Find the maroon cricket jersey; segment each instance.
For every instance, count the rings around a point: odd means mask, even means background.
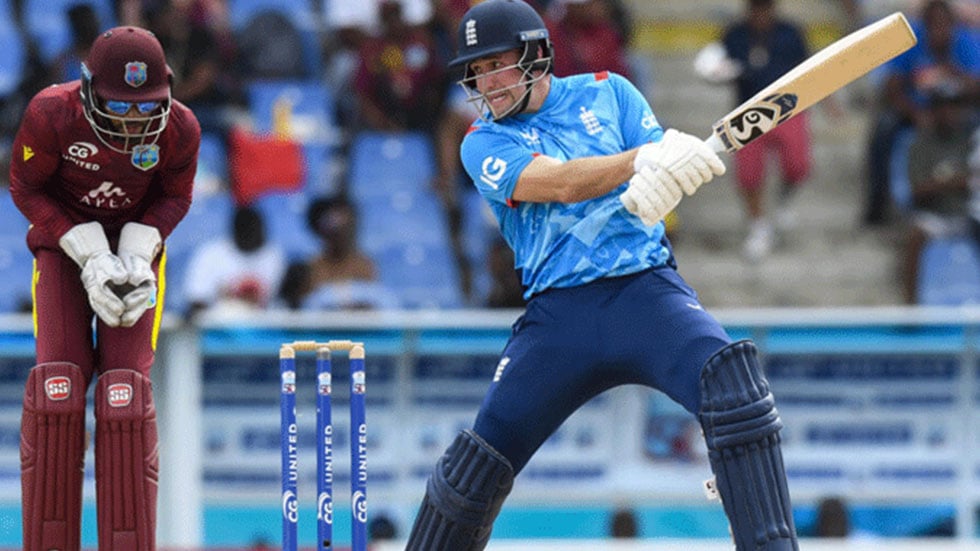
[[[136,155],[114,151],[101,142],[84,116],[80,95],[80,80],[48,87],[37,94],[28,105],[13,145],[10,175],[12,198],[32,225],[28,235],[28,245],[32,251],[42,248],[59,249],[58,239],[74,225],[91,221],[101,222],[111,242],[115,242],[123,224],[133,221],[156,227],[164,240],[190,208],[200,137],[200,127],[193,113],[181,103],[173,100],[167,125],[154,146]]]

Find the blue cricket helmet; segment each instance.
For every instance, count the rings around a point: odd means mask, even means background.
[[[450,67],[465,65],[479,58],[515,49],[522,49],[526,52],[521,64],[534,63],[544,59],[549,61],[533,68],[550,71],[553,52],[546,25],[535,9],[522,0],[488,0],[469,9],[460,22],[457,39],[457,56],[449,63]],[[542,53],[539,59],[539,47]]]

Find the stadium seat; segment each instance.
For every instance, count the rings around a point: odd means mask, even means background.
[[[320,244],[318,239],[309,229],[306,222],[306,213],[309,202],[307,197],[303,192],[291,193],[281,193],[277,192],[264,195],[256,200],[254,206],[260,211],[265,222],[269,241],[278,243],[283,249],[289,261],[303,260],[313,256],[320,251]]]
[[[458,273],[451,249],[445,245],[429,246],[407,240],[400,243],[393,243],[373,254],[382,284],[396,294],[403,307],[411,309],[425,309],[434,308],[441,309],[462,307],[463,302]]]
[[[422,133],[414,132],[392,133],[366,131],[357,134],[351,145],[349,176],[350,191],[353,197],[363,199],[373,196],[386,196],[400,191],[431,194],[432,181],[436,173],[434,147],[429,137]]]
[[[920,258],[918,284],[917,288],[919,305],[953,305],[980,304],[980,252],[976,243],[966,237],[959,238],[939,238],[931,240],[927,243]]]
[[[339,137],[334,120],[334,102],[328,89],[317,81],[259,81],[248,84],[249,109],[253,118],[254,130],[262,135],[276,131],[277,109],[283,109],[288,116],[288,129],[292,138],[305,145],[311,144],[332,145],[336,143]]]
[[[13,312],[25,302],[29,303],[31,299],[30,289],[33,261],[33,257],[26,245],[26,235],[29,224],[14,204],[7,188],[0,188],[0,312]]]
[[[230,233],[230,221],[234,210],[230,194],[222,190],[215,190],[196,193],[189,212],[173,231],[166,242],[168,260],[167,271],[166,310],[181,313],[186,305],[182,295],[187,264],[194,250],[205,242]]]
[[[69,8],[77,4],[87,3],[94,7],[103,29],[107,29],[116,25],[112,0],[24,0],[23,15],[26,27],[32,38],[36,41],[43,61],[50,62],[69,46],[71,42],[71,32],[67,17],[67,12]]]
[[[0,50],[0,97],[5,97],[16,89],[22,79],[26,51],[24,46],[23,39],[12,18],[9,3],[4,0],[0,2],[0,42],[3,46]]]

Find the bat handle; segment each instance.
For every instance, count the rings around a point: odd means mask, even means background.
[[[724,144],[717,134],[714,133],[706,139],[705,143],[716,152],[720,153],[726,151],[725,145]]]

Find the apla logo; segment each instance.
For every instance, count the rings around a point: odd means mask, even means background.
[[[144,62],[135,61],[129,62],[125,65],[125,74],[124,79],[126,83],[132,87],[137,88],[143,85],[147,79],[147,64]]]
[[[99,187],[90,191],[79,200],[84,204],[98,208],[116,209],[129,206],[132,202],[123,190],[110,181],[103,181]]]
[[[99,150],[94,144],[82,141],[78,141],[73,143],[68,147],[67,152],[62,154],[62,159],[72,163],[83,169],[91,171],[97,171],[101,168],[99,164],[87,160],[98,154]]]
[[[580,119],[584,125],[587,133],[590,135],[595,135],[603,131],[603,127],[593,111],[587,109],[583,106],[579,109],[581,110]]]
[[[471,19],[466,22],[465,27],[465,36],[466,46],[475,46],[478,42],[476,28],[476,20]]]
[[[154,143],[149,145],[139,145],[134,147],[132,154],[131,161],[134,166],[139,169],[145,171],[150,169],[157,165],[159,161],[159,147]]]

